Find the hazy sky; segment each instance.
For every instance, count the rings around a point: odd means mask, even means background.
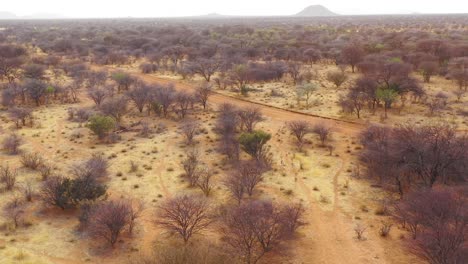
[[[321,0],[317,1],[311,0],[230,0],[226,1],[220,0],[104,0],[1,0],[0,11],[9,11],[21,16],[37,13],[52,13],[72,17],[156,17],[202,15],[214,12],[227,15],[287,15],[297,13],[308,5],[321,4],[333,11],[340,14],[382,14],[419,12],[424,13],[468,13],[468,0],[388,0],[384,1],[374,0]]]

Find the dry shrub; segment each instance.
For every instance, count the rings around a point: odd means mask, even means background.
[[[8,152],[8,154],[12,155],[17,154],[20,152],[19,147],[22,145],[23,141],[21,137],[16,134],[11,134],[4,139],[2,143],[2,148]]]
[[[24,167],[36,170],[41,167],[44,163],[44,161],[42,157],[41,157],[39,153],[23,153],[25,154],[21,155],[21,162]]]
[[[17,172],[16,170],[12,170],[8,165],[6,166],[0,166],[0,182],[4,184],[5,184],[6,191],[7,190],[12,190],[14,187],[16,182]]]

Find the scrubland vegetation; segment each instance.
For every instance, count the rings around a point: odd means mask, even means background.
[[[0,21],[0,187],[0,263],[418,263],[449,264],[464,263],[468,257],[468,209],[467,205],[468,147],[468,18],[462,15],[373,17],[210,19],[154,19],[23,21]]]

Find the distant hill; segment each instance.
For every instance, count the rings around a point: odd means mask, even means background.
[[[0,11],[0,19],[16,19],[17,17],[16,15],[10,12],[2,11]]]
[[[321,5],[312,5],[307,7],[300,12],[295,15],[295,16],[308,17],[317,17],[332,16],[336,16],[339,15],[331,11],[325,7]]]

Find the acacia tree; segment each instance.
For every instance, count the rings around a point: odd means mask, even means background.
[[[223,240],[232,248],[232,253],[241,258],[245,263],[252,264],[256,263],[268,252],[278,247],[279,244],[294,233],[296,227],[301,226],[302,210],[291,210],[290,207],[280,206],[275,205],[268,201],[252,201],[233,208],[229,208],[222,216],[222,224],[221,231],[223,235]]]
[[[331,82],[338,88],[344,83],[348,80],[348,76],[346,74],[343,70],[332,70],[334,71],[329,71],[327,74],[327,80]]]
[[[199,130],[200,126],[199,122],[195,121],[185,121],[181,124],[180,129],[181,133],[185,136],[187,145],[192,145],[194,142],[194,138],[197,133]]]
[[[13,83],[19,76],[19,69],[24,62],[23,57],[26,53],[26,51],[23,47],[11,45],[0,45],[0,80],[6,79],[9,83]]]
[[[221,61],[211,58],[199,58],[194,61],[189,62],[188,68],[192,73],[196,74],[200,74],[206,81],[206,82],[210,82],[210,79],[213,74],[219,69],[221,65]]]
[[[296,121],[287,122],[286,125],[289,130],[291,134],[295,136],[297,143],[296,143],[299,149],[299,151],[301,151],[304,144],[304,136],[311,132],[311,125],[307,122],[298,120]]]
[[[312,83],[303,83],[301,84],[296,86],[296,95],[298,103],[298,106],[301,100],[305,100],[307,110],[309,107],[309,101],[312,95],[318,88],[316,84]]]
[[[253,132],[254,128],[257,123],[262,121],[264,118],[259,108],[257,107],[248,107],[250,108],[238,110],[238,114],[240,123],[240,127],[242,131],[245,126],[246,131],[250,133],[251,132]]]
[[[102,88],[94,87],[90,88],[88,88],[87,93],[88,97],[92,99],[96,105],[98,107],[99,107],[106,97],[110,95],[109,94],[108,91]]]
[[[30,79],[29,81],[28,79],[24,85],[27,92],[33,101],[35,102],[36,106],[39,106],[40,104],[41,99],[45,96],[46,92],[47,85],[43,82],[39,80],[35,79]]]
[[[322,123],[318,124],[317,124],[312,128],[312,132],[318,135],[322,146],[325,146],[325,143],[331,134],[332,130],[331,127],[328,126]]]
[[[146,84],[142,82],[139,81],[135,82],[135,83],[133,88],[129,90],[126,94],[134,104],[137,108],[140,113],[142,113],[144,108],[148,103],[151,95],[152,89]]]
[[[168,117],[167,116],[172,105],[174,104],[176,96],[176,92],[173,85],[171,83],[170,85],[164,86],[160,86],[156,87],[154,96],[155,101],[154,99],[153,105],[155,102],[157,106],[160,106],[162,112],[164,117]]]
[[[344,112],[351,113],[356,113],[358,119],[360,118],[362,109],[363,109],[365,105],[368,100],[366,94],[362,92],[351,90],[351,92],[350,90],[346,96],[347,97],[340,97],[339,100],[339,104],[342,108]]]
[[[466,229],[468,225],[468,212],[466,209],[466,198],[461,191],[459,194],[454,188],[443,188],[441,189],[427,189],[414,192],[410,194],[397,204],[395,212],[396,218],[406,227],[410,230],[413,235],[413,240],[409,241],[410,247],[416,254],[424,258],[430,263],[438,264],[459,263],[466,255],[466,248],[464,244],[467,238]]]
[[[101,140],[111,131],[115,128],[116,124],[115,120],[111,117],[109,116],[105,116],[95,115],[90,118],[88,123],[87,126],[93,133],[97,135],[100,140]]]
[[[424,61],[419,64],[419,69],[423,77],[424,81],[424,82],[428,83],[430,82],[430,78],[435,74],[436,74],[439,69],[439,66],[437,62],[431,61]]]
[[[220,106],[218,111],[220,112],[217,118],[216,123],[215,131],[220,137],[220,149],[222,153],[227,155],[231,160],[238,160],[239,156],[239,143],[236,137],[236,129],[239,123],[239,119],[237,113],[237,108],[231,104],[225,103]]]
[[[117,83],[118,87],[118,91],[119,93],[123,90],[129,90],[130,86],[135,82],[135,78],[134,78],[128,74],[123,72],[119,72],[112,74],[111,79],[115,81]]]
[[[237,177],[239,177],[244,190],[249,196],[253,195],[254,188],[263,180],[263,174],[267,169],[262,163],[255,161],[244,161],[239,164],[236,170]]]
[[[355,66],[360,62],[361,62],[365,54],[364,51],[361,46],[357,43],[351,43],[347,45],[342,49],[341,54],[343,61],[351,66],[353,74],[355,71]]]
[[[465,136],[457,136],[454,128],[448,125],[416,126],[407,125],[394,128],[372,127],[363,132],[361,141],[364,147],[361,157],[366,165],[369,176],[373,177],[377,176],[382,183],[389,183],[396,186],[400,194],[403,195],[404,190],[412,186],[422,186],[431,187],[436,183],[447,184],[466,181],[465,169],[468,161],[467,146],[468,142]]]
[[[130,224],[132,220],[132,216],[131,205],[126,201],[117,200],[119,201],[108,201],[97,204],[91,211],[89,217],[88,229],[90,234],[94,237],[103,238],[113,247],[118,240],[120,235]]]
[[[158,207],[157,214],[156,224],[162,227],[172,233],[176,233],[181,236],[186,244],[192,236],[203,232],[213,221],[210,207],[207,200],[193,196],[183,195],[168,199],[163,204]]]
[[[385,118],[387,118],[387,112],[388,108],[390,108],[392,104],[396,99],[398,95],[398,94],[395,90],[391,89],[386,89],[378,88],[376,92],[376,97],[384,102],[384,110]]]
[[[271,138],[271,134],[265,132],[260,130],[256,131],[249,133],[242,133],[239,138],[239,142],[243,150],[253,158],[259,161],[264,157],[265,153],[265,145]]]
[[[212,87],[210,84],[206,83],[199,86],[197,86],[195,94],[196,98],[202,105],[204,110],[206,109],[207,104],[209,96],[212,94]]]
[[[32,114],[33,110],[29,108],[16,107],[14,108],[9,109],[9,114],[10,118],[14,120],[16,124],[16,127],[19,128],[21,124],[22,125],[25,126],[28,119],[30,120],[30,123],[32,123]]]
[[[128,111],[127,107],[128,103],[127,98],[123,97],[110,98],[105,101],[101,104],[101,110],[104,115],[110,116],[114,118],[116,122],[117,126],[121,121],[123,117],[127,112]]]

